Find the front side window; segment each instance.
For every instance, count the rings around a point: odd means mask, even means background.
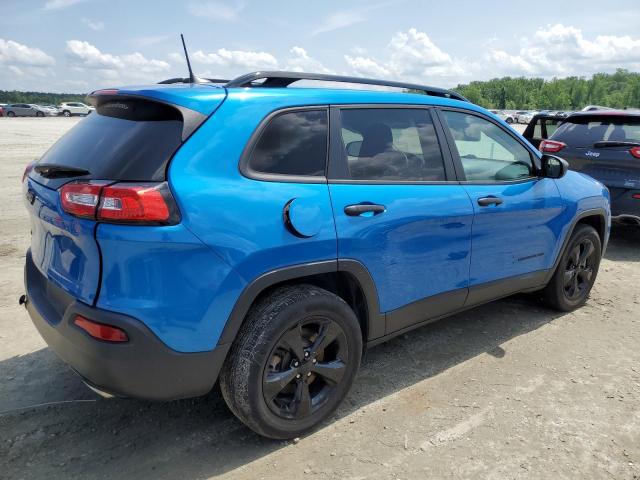
[[[467,181],[511,181],[531,177],[534,172],[530,152],[512,136],[495,124],[478,116],[454,111],[443,111],[444,115],[459,155]]]
[[[250,170],[261,173],[281,175],[310,176],[324,176],[327,156],[327,146],[328,126],[326,110],[305,110],[282,113],[278,115],[271,120],[261,134],[251,154],[249,161]]]
[[[430,114],[427,110],[406,108],[358,109],[341,109],[342,129],[342,137],[347,166],[346,173],[347,179],[383,181],[442,181],[446,180],[443,158]]]

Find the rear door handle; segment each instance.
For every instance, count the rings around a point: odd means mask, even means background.
[[[483,197],[478,199],[477,202],[479,206],[499,205],[503,203],[503,200],[497,197],[493,196],[489,196],[487,197]]]
[[[349,216],[358,216],[369,213],[376,215],[383,213],[386,209],[384,205],[374,204],[354,204],[345,206],[344,213]]]

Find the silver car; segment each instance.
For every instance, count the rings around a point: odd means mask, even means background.
[[[15,104],[9,104],[3,108],[5,116],[10,117],[17,117],[21,116],[26,117],[34,117],[57,116],[58,112],[38,105],[32,104],[17,103]]]
[[[497,116],[507,123],[511,124],[515,123],[515,118],[513,115],[503,111],[497,110],[490,110],[490,112]]]

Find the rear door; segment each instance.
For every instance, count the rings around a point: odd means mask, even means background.
[[[551,117],[543,115],[536,115],[527,126],[522,136],[527,139],[534,147],[538,148],[542,140],[548,139],[556,130],[562,121],[562,119],[557,117]]]
[[[375,282],[381,312],[386,314],[386,334],[411,325],[462,307],[466,298],[470,257],[470,239],[473,208],[463,187],[458,184],[448,152],[442,149],[438,126],[428,108],[393,106],[362,107],[332,107],[331,125],[332,129],[329,184],[338,238],[338,260],[355,259],[366,267]]]
[[[535,286],[544,278],[546,272],[553,264],[562,224],[560,217],[563,209],[561,198],[554,180],[537,176],[537,168],[533,154],[520,139],[496,122],[476,112],[453,109],[443,109],[440,113],[448,138],[458,173],[471,199],[475,213],[473,226],[468,305],[479,303],[523,289]]]
[[[45,277],[78,299],[90,304],[95,301],[99,284],[100,266],[100,253],[95,238],[96,221],[68,215],[62,208],[59,189],[68,182],[89,180],[106,184],[118,181],[161,181],[165,179],[167,162],[182,143],[183,119],[178,109],[151,101],[123,97],[99,106],[96,114],[77,124],[52,147],[34,164],[23,187],[25,203],[30,214],[32,236],[30,252],[33,263]]]

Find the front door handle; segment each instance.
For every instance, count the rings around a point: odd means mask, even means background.
[[[374,204],[354,204],[345,206],[344,211],[346,215],[351,216],[359,216],[365,214],[370,214],[377,215],[384,212],[386,209],[384,205]]]
[[[478,199],[477,202],[479,206],[499,205],[503,203],[503,200],[497,197],[493,196],[489,196],[487,197],[483,197]]]

